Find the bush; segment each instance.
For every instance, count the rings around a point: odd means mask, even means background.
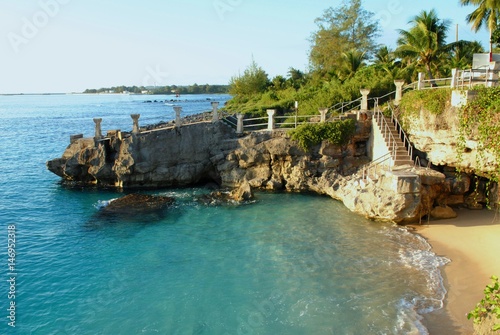
[[[337,145],[343,145],[347,144],[354,134],[356,129],[356,121],[348,118],[347,120],[323,123],[315,124],[302,124],[290,132],[292,139],[297,141],[300,147],[305,150],[309,150],[312,146],[320,144],[323,140],[327,140],[331,143]]]
[[[473,319],[475,325],[480,325],[485,320],[492,318],[500,322],[500,285],[498,277],[492,275],[492,283],[489,285],[487,285],[484,291],[485,296],[467,316],[468,319]],[[500,323],[492,325],[491,331],[500,331]]]
[[[416,90],[405,93],[402,98],[400,105],[401,110],[408,115],[416,115],[423,109],[428,111],[433,114],[438,115],[445,111],[447,104],[449,104],[451,100],[451,89],[432,89],[430,90]]]

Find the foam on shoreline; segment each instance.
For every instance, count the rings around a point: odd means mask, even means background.
[[[427,240],[436,254],[448,257],[452,261],[443,268],[444,281],[447,292],[443,310],[438,310],[425,316],[424,323],[429,330],[429,334],[470,334],[472,330],[472,321],[466,319],[466,314],[479,302],[483,295],[483,289],[490,281],[490,276],[494,274],[500,274],[500,263],[495,255],[500,255],[500,221],[495,211],[485,210],[479,211],[475,210],[458,209],[458,218],[438,221],[431,221],[429,225],[415,226],[417,232]]]

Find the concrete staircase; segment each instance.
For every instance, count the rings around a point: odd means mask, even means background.
[[[389,153],[391,157],[390,164],[391,167],[395,166],[412,165],[414,164],[411,155],[411,148],[410,150],[405,147],[405,138],[408,146],[409,142],[406,138],[405,134],[401,131],[399,131],[396,125],[397,123],[393,118],[385,116],[379,111],[375,111],[373,121],[373,131],[378,133],[375,137],[374,146],[379,148],[379,156]],[[386,148],[380,149],[383,145]]]

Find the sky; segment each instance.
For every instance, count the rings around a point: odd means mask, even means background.
[[[151,86],[202,84],[228,84],[231,77],[242,73],[253,60],[267,72],[271,78],[277,75],[286,75],[290,67],[307,71],[311,35],[318,29],[314,21],[329,7],[337,8],[343,0],[322,1],[318,0],[193,0],[173,1],[167,0],[121,1],[99,0],[0,0],[0,94],[23,93],[56,93],[81,92],[88,88],[98,88],[124,85]],[[399,29],[409,29],[408,21],[423,10],[435,9],[441,19],[450,19],[452,24],[448,40],[453,42],[457,23],[460,39],[480,41],[487,49],[488,33],[485,28],[475,35],[464,19],[475,7],[461,7],[458,0],[421,0],[417,1],[397,0],[363,0],[363,7],[374,15],[380,22],[382,30],[378,43],[395,47]]]

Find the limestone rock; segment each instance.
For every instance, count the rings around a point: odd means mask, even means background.
[[[451,207],[447,206],[437,206],[430,213],[432,218],[437,219],[447,219],[456,218],[457,214]]]
[[[254,195],[253,194],[252,189],[248,181],[244,181],[237,189],[233,190],[230,194],[230,198],[231,198],[236,201],[247,201],[253,199]]]

